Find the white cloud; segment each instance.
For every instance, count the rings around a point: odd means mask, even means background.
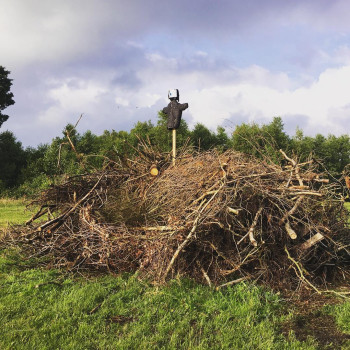
[[[79,81],[78,86],[69,86],[69,84],[65,82],[60,86],[51,90],[48,94],[53,100],[57,101],[62,109],[68,111],[75,113],[79,113],[83,109],[90,109],[92,105],[99,104],[100,98],[103,94],[107,93],[106,87],[101,86],[98,82],[92,81]]]
[[[341,134],[350,132],[350,125],[344,122],[350,112],[350,65],[324,71],[319,78],[307,87],[290,88],[295,85],[285,74],[275,74],[256,66],[248,67],[235,72],[236,79],[229,83],[221,84],[221,76],[231,72],[219,71],[216,75],[209,72],[194,72],[190,74],[180,73],[156,64],[141,68],[138,75],[141,81],[141,87],[136,91],[106,85],[106,81],[91,78],[87,80],[77,78],[70,80],[55,81],[53,87],[47,91],[47,95],[52,101],[31,124],[36,124],[38,129],[51,127],[50,136],[55,136],[68,122],[74,123],[80,114],[84,112],[84,119],[79,126],[83,130],[90,129],[96,133],[101,133],[104,129],[129,130],[137,120],[156,120],[158,111],[168,103],[167,92],[169,88],[180,88],[180,102],[189,102],[189,109],[184,112],[183,117],[192,127],[199,122],[213,129],[229,120],[233,123],[270,121],[275,115],[285,117],[287,129],[295,131],[296,120],[303,122],[302,129],[311,136],[317,132]],[[305,116],[303,121],[299,116]],[[292,116],[298,116],[298,120]]]
[[[126,99],[121,97],[116,97],[115,100],[116,104],[119,105],[126,107],[129,106],[130,103],[129,100]]]
[[[268,0],[249,6],[243,2],[225,2],[221,7],[208,0],[202,2],[203,6],[183,0],[174,8],[171,3],[157,0],[124,2],[120,0],[76,0],[72,1],[50,0],[0,0],[0,64],[13,72],[16,104],[5,127],[13,127],[16,135],[27,144],[46,142],[69,122],[74,122],[82,112],[86,114],[80,125],[97,133],[104,129],[130,129],[136,120],[156,119],[157,111],[167,104],[167,91],[171,88],[180,88],[181,102],[188,102],[190,107],[183,115],[192,127],[197,121],[213,128],[236,115],[239,121],[268,120],[277,115],[289,117],[305,116],[304,130],[308,133],[350,132],[350,126],[344,123],[350,111],[348,93],[350,86],[350,50],[346,43],[347,33],[350,29],[348,18],[349,3],[344,0],[313,2],[297,1],[288,3],[275,0]],[[296,72],[277,72],[267,66],[270,57],[283,51],[301,61]],[[307,30],[303,44],[310,52],[298,51],[298,38],[293,42],[294,28]],[[305,66],[307,60],[324,71],[316,79]],[[328,45],[327,41],[343,35],[342,40]],[[259,49],[250,49],[261,40],[265,44]],[[243,65],[246,59],[256,64]],[[240,65],[233,60],[241,56]],[[282,38],[277,35],[279,31],[287,36]],[[323,68],[335,65],[339,67],[331,69]],[[231,50],[237,50],[237,57]],[[282,62],[279,67],[287,67]],[[167,16],[171,9],[172,17]],[[340,28],[344,34],[337,32]]]
[[[190,118],[190,125],[200,122],[214,129],[235,114],[245,116],[247,122],[263,120],[270,120],[275,116],[289,117],[305,115],[305,132],[312,135],[317,132],[338,134],[350,132],[350,125],[340,123],[349,111],[350,97],[350,65],[337,68],[327,69],[315,80],[307,86],[299,85],[284,73],[273,73],[256,65],[242,69],[235,69],[235,78],[228,82],[222,83],[220,78],[224,75],[231,75],[230,71],[220,71],[216,74],[211,72],[193,72],[189,74],[172,72],[154,66],[139,73],[143,83],[143,87],[139,94],[145,96],[146,92],[158,94],[162,92],[166,94],[168,88],[180,88],[181,102],[189,102],[190,108],[184,113],[184,117]]]

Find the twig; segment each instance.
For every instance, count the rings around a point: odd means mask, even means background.
[[[286,155],[286,153],[281,149],[280,148],[280,153],[291,163],[295,172],[295,175],[298,181],[300,186],[304,186],[304,185],[299,173],[299,167],[295,160],[294,160]]]
[[[48,281],[50,282],[46,282],[35,285],[35,288],[39,288],[39,287],[52,284],[58,286],[60,286],[61,288],[62,284],[62,283],[57,282],[53,281]]]
[[[286,221],[289,216],[293,215],[296,210],[302,201],[304,197],[303,195],[299,197],[292,208],[285,214],[279,222],[280,226],[281,225]]]
[[[201,265],[199,261],[197,259],[196,263],[198,267],[199,267],[201,271],[209,286],[210,288],[212,285],[212,283],[208,275]]]
[[[187,244],[190,240],[195,232],[198,225],[198,222],[200,218],[201,214],[217,194],[222,187],[224,185],[222,184],[219,189],[215,192],[209,200],[202,208],[199,212],[195,220],[194,220],[192,228],[186,238],[177,249],[174,254],[164,274],[163,278],[163,282],[164,282],[177,257],[182,250]]]
[[[195,231],[197,227],[200,215],[199,213],[198,215],[194,221],[192,228],[190,232],[187,236],[186,238],[180,245],[175,252],[164,274],[163,278],[163,282],[164,282],[177,257],[182,250],[187,244],[195,232]]]
[[[250,241],[254,247],[257,247],[257,242],[254,237],[253,235],[255,227],[256,227],[258,219],[263,209],[263,207],[260,207],[255,216],[251,226],[250,227],[246,235],[245,235],[241,238],[237,244],[238,246],[248,235],[250,240]]]
[[[296,267],[295,271],[298,276],[301,280],[305,282],[311,287],[319,294],[321,294],[321,292],[305,277],[303,272],[302,269],[297,261],[291,257],[289,252],[286,246],[285,245],[285,250],[287,254],[288,259],[293,263]]]
[[[80,205],[84,200],[88,198],[91,193],[93,192],[100,182],[103,176],[104,175],[101,175],[98,180],[88,193],[82,198],[77,202],[75,204],[72,208],[68,210],[64,213],[58,217],[54,219],[49,221],[37,228],[38,231],[42,231],[45,228],[55,223],[62,221]]]
[[[240,210],[243,210],[241,209],[234,209],[230,207],[227,207],[227,211],[236,215],[238,215]]]
[[[217,287],[216,290],[218,290],[222,288],[227,286],[236,284],[249,279],[252,277],[248,276],[244,276],[246,277],[242,277],[237,279],[223,284]]]

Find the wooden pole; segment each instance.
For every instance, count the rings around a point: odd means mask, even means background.
[[[172,132],[172,162],[173,166],[175,166],[176,156],[176,129],[173,129]]]

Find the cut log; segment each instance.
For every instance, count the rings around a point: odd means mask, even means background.
[[[309,239],[307,241],[300,245],[300,249],[302,250],[306,250],[310,248],[325,238],[321,233],[317,233]]]
[[[287,233],[292,240],[293,238],[293,240],[297,238],[297,234],[296,233],[291,227],[288,221],[287,221],[285,225],[285,230],[286,228]]]
[[[150,174],[153,176],[157,176],[159,175],[159,171],[156,165],[152,165],[150,169]]]

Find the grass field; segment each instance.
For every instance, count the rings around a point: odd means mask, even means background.
[[[29,259],[20,255],[18,251],[0,250],[0,349],[168,349],[350,349],[350,302],[332,297],[322,297],[323,303],[305,303],[301,305],[285,299],[280,295],[252,284],[242,284],[218,291],[187,280],[175,280],[166,286],[154,286],[131,275],[115,276],[76,276],[63,271],[44,269],[40,259]],[[7,220],[19,223],[25,221],[30,215],[17,215],[25,209],[22,202],[14,202],[0,207],[0,217],[8,212]]]
[[[252,285],[243,284],[221,291],[215,291],[187,280],[173,281],[168,287],[155,287],[139,281],[133,276],[104,276],[86,279],[68,276],[56,270],[41,270],[37,268],[29,268],[30,262],[22,263],[16,255],[2,252],[0,264],[0,321],[1,325],[0,349],[198,349],[314,349],[312,340],[302,343],[296,340],[292,335],[286,338],[281,334],[281,324],[287,317],[282,314],[283,302],[277,295]]]
[[[26,209],[26,202],[23,200],[4,199],[0,199],[0,228],[7,227],[9,223],[14,224],[22,224],[31,217],[31,212]]]

